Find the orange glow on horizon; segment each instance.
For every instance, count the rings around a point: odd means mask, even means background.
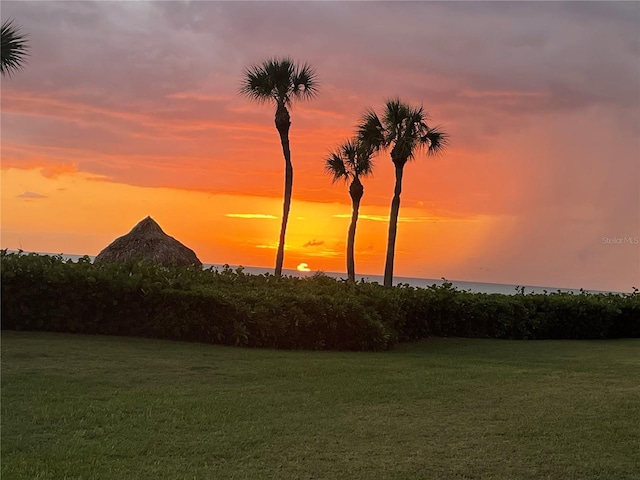
[[[207,193],[163,188],[145,188],[109,182],[99,177],[80,172],[60,172],[54,176],[45,176],[42,171],[9,168],[2,171],[2,248],[41,252],[95,255],[117,237],[127,233],[135,224],[148,215],[152,216],[166,232],[194,250],[203,263],[268,267],[274,264],[280,225],[282,198]],[[439,270],[457,262],[481,244],[483,233],[493,223],[487,218],[435,218],[419,208],[405,207],[401,212],[396,257],[397,271],[402,275],[418,275],[433,271],[432,276],[442,276]],[[307,267],[310,257],[321,271],[345,272],[346,235],[351,215],[351,205],[336,203],[319,203],[294,200],[289,219],[284,267],[290,269]],[[387,207],[361,206],[361,218],[376,220],[359,222],[356,239],[356,268],[358,273],[376,275],[381,273],[386,245]],[[426,240],[430,248],[423,248]]]

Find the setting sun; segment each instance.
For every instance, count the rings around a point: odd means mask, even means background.
[[[309,272],[311,271],[307,263],[301,263],[296,267],[297,271],[304,272]]]

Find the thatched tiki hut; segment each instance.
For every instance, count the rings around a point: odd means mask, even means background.
[[[118,238],[99,253],[95,259],[94,263],[123,263],[135,259],[149,260],[157,264],[168,266],[192,266],[202,267],[202,263],[193,251],[174,238],[166,234],[152,218],[148,216],[137,224],[129,233]]]

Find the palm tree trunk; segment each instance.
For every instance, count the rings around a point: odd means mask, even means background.
[[[285,163],[285,183],[283,205],[283,212],[281,228],[276,259],[275,276],[281,276],[283,267],[284,255],[285,239],[292,194],[293,174],[288,134],[291,122],[289,112],[284,104],[278,104],[275,119],[275,123],[280,136]]]
[[[400,202],[400,197],[402,189],[403,166],[396,165],[395,170],[395,177],[396,179],[394,192],[394,196],[392,200],[389,222],[388,239],[384,277],[384,287],[391,287],[393,284],[393,276],[395,249],[395,245],[397,230],[397,223],[399,214]]]
[[[347,251],[346,250],[347,267],[348,281],[354,283],[355,283],[355,257],[354,253],[356,229],[359,212],[359,205],[364,192],[364,189],[359,179],[356,177],[352,182],[349,190],[352,201],[352,217],[348,232]]]

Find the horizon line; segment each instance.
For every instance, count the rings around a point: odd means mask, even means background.
[[[601,290],[570,287],[555,287],[535,285],[509,283],[483,282],[444,278],[443,276],[438,279],[426,277],[398,276],[394,275],[394,280],[399,279],[407,279],[425,281],[432,281],[436,283],[443,282],[475,284],[518,288],[547,290],[550,294],[559,291],[583,291],[587,293],[595,293],[632,294],[635,287],[631,287],[628,292],[608,290]],[[4,248],[0,250],[5,250],[11,253],[16,253],[21,252],[29,254],[31,253],[39,255],[77,257],[81,257],[86,256],[94,260],[97,255],[61,253],[40,252],[21,250],[13,250],[8,248]],[[254,269],[265,269],[268,273],[276,268],[272,266],[234,265],[227,263],[210,263],[202,262],[202,267],[223,267],[227,265],[231,268],[235,269],[239,267]],[[347,276],[346,272],[325,271],[320,269],[307,271],[299,271],[294,268],[283,268],[283,270],[293,272],[297,275],[304,274],[312,275],[318,273],[322,273],[331,276],[338,276],[342,275]],[[379,274],[365,273],[360,273],[355,276],[363,280],[363,277],[378,277],[382,279],[383,275]]]

